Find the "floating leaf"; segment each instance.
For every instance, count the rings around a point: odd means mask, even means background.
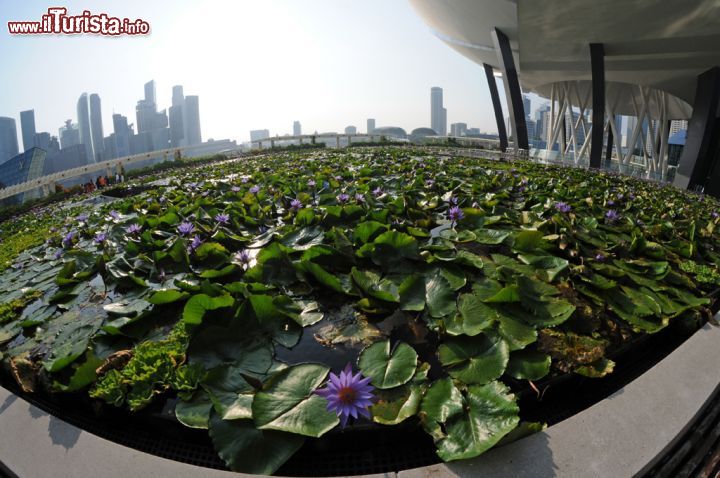
[[[392,350],[389,339],[369,346],[362,351],[358,360],[358,365],[364,376],[373,378],[371,382],[376,388],[383,389],[393,388],[408,382],[414,374],[417,363],[417,354],[411,346],[403,342],[398,343]]]
[[[327,401],[313,392],[325,381],[330,368],[312,363],[291,366],[274,374],[256,394],[252,404],[252,414],[257,428],[261,430],[278,430],[306,436],[317,437],[321,436],[337,425],[339,421],[336,415],[327,411]]]

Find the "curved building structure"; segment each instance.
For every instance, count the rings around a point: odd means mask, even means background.
[[[623,151],[615,115],[633,116],[639,119],[629,139],[640,140],[651,154],[645,158],[648,172],[664,177],[667,170],[667,150],[670,120],[690,119],[688,138],[676,177],[676,184],[720,194],[720,169],[710,167],[720,146],[718,111],[720,90],[720,2],[713,0],[670,2],[663,0],[574,0],[570,2],[559,0],[409,0],[413,6],[435,34],[448,45],[484,68],[493,99],[501,144],[508,145],[495,78],[501,77],[507,100],[515,148],[529,149],[521,91],[532,91],[551,100],[551,121],[546,133],[547,150],[558,144],[562,159],[570,157],[577,163],[587,159],[591,167],[601,167],[603,155],[608,164],[613,157],[622,166],[631,158]],[[710,178],[712,169],[718,170],[717,182]],[[593,128],[593,124],[603,124],[602,128]]]

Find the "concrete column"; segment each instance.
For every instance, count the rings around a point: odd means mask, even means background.
[[[496,122],[500,144],[501,151],[505,152],[508,146],[508,141],[504,118],[500,99],[494,74],[494,70],[493,67],[487,64],[483,64],[489,89],[491,96]]]
[[[273,149],[275,146],[275,140],[270,140],[271,149]]]
[[[589,167],[593,168],[600,168],[601,164],[604,134],[605,114],[605,82],[604,59],[604,46],[600,43],[591,43],[590,46],[592,79],[592,110],[593,126],[591,134],[591,142]],[[608,148],[612,149],[611,142]]]
[[[713,138],[715,130],[718,126],[718,109],[720,105],[720,67],[716,66],[698,76],[697,85],[692,116],[688,124],[688,130],[686,142],[683,149],[674,181],[674,185],[682,188],[693,189],[705,187],[711,170],[715,161],[714,156],[719,143],[718,138]],[[718,195],[719,184],[712,184],[710,188],[714,196]]]
[[[506,97],[509,103],[508,109],[514,129],[515,148],[528,150],[529,146],[526,121],[525,122],[526,113],[524,110],[522,99],[522,94],[513,55],[508,37],[498,28],[494,28],[492,34],[494,45],[496,50],[506,92]]]

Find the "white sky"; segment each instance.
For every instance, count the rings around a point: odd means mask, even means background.
[[[430,125],[430,87],[442,86],[449,123],[462,122],[489,132],[497,131],[483,69],[438,40],[405,0],[224,0],[202,1],[179,0],[70,1],[47,3],[35,0],[0,0],[0,116],[15,117],[20,135],[19,111],[35,108],[37,130],[56,135],[65,118],[76,120],[76,101],[82,92],[98,93],[102,99],[104,135],[112,133],[111,115],[116,111],[135,123],[135,104],[143,95],[143,83],[155,78],[160,110],[170,106],[172,85],[183,84],[185,93],[199,95],[203,140],[228,138],[247,142],[250,129],[269,129],[272,134],[291,133],[294,119],[302,122],[303,131],[341,131],[350,124],[365,132],[365,118],[376,117],[377,126],[401,126],[407,130]],[[38,20],[50,6],[66,6],[71,14],[80,14],[83,9],[114,16],[145,19],[151,26],[151,35],[139,37],[59,36],[9,36],[7,21]]]

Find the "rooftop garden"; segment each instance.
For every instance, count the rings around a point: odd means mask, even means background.
[[[0,275],[0,358],[5,373],[26,393],[81,394],[96,402],[138,414],[157,401],[173,401],[176,420],[188,427],[206,430],[219,455],[231,470],[271,475],[308,440],[370,424],[375,427],[414,426],[431,436],[442,461],[472,458],[499,444],[543,428],[524,419],[516,395],[546,379],[570,374],[599,378],[613,372],[612,352],[678,321],[695,328],[710,318],[718,287],[718,204],[712,199],[621,176],[534,164],[438,155],[430,149],[367,149],[274,152],[193,169],[166,172],[168,180],[131,196],[98,205],[56,206],[42,214],[26,215],[0,225],[8,233],[1,246],[6,268]]]

